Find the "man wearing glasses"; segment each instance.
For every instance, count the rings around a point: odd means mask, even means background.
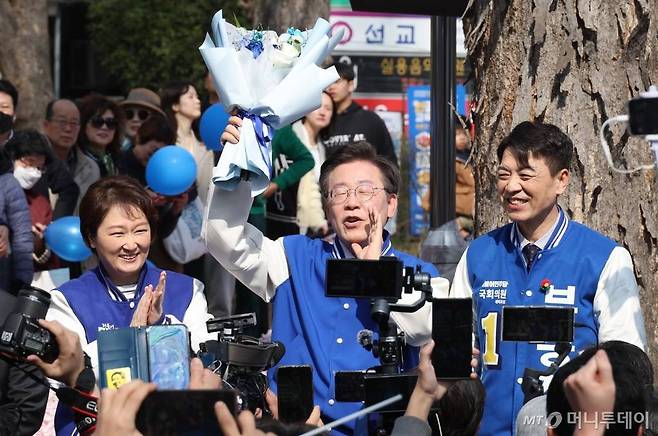
[[[58,160],[66,165],[80,191],[75,209],[77,211],[80,200],[90,185],[100,178],[100,170],[94,161],[83,153],[76,145],[80,128],[80,114],[79,110],[73,101],[66,99],[60,99],[49,102],[46,109],[46,118],[43,125],[43,130],[49,140],[53,153]]]
[[[210,253],[230,272],[263,300],[273,302],[272,339],[284,343],[286,352],[279,365],[313,364],[314,399],[329,421],[360,409],[361,403],[335,402],[335,371],[364,370],[379,364],[370,352],[364,350],[357,342],[357,333],[363,329],[378,330],[370,317],[369,299],[335,298],[325,296],[326,260],[333,258],[377,259],[381,256],[396,256],[408,266],[419,266],[433,277],[432,285],[435,295],[442,292],[447,295],[448,280],[440,278],[434,266],[393,248],[389,235],[383,229],[384,224],[396,212],[400,177],[398,167],[384,156],[378,156],[370,144],[362,142],[343,146],[330,156],[321,167],[320,184],[327,218],[336,232],[336,241],[332,243],[299,235],[270,240],[246,221],[251,203],[249,185],[243,181],[233,192],[211,185],[205,225],[205,236]],[[391,312],[391,318],[405,334],[407,343],[415,346],[423,344],[431,339],[431,305],[427,304],[415,313]],[[232,116],[222,136],[223,141],[238,142],[241,119]],[[418,292],[403,296],[401,302],[408,304],[418,299]],[[270,370],[270,386],[275,390],[274,370]],[[354,423],[341,430],[350,435]]]

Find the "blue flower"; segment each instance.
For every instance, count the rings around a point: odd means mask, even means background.
[[[287,33],[292,36],[301,36],[302,32],[298,29],[294,27],[290,27],[287,29]]]
[[[263,49],[263,45],[261,41],[252,39],[246,46],[246,48],[250,50],[253,54],[253,58],[255,59],[262,53]]]

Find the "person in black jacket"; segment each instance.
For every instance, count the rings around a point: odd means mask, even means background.
[[[330,85],[327,89],[336,107],[337,116],[324,140],[327,156],[331,155],[336,149],[345,145],[362,141],[366,141],[374,146],[378,155],[387,157],[393,162],[397,164],[397,160],[391,137],[383,120],[376,114],[363,108],[351,99],[355,88],[355,73],[352,65],[340,62],[334,65],[340,77],[337,81]]]
[[[0,358],[0,435],[8,435],[29,436],[37,432],[42,424],[48,398],[48,389],[46,380],[41,371],[33,365],[28,363],[21,363],[11,364]],[[14,306],[16,297],[0,288],[0,326],[4,324],[5,319]],[[43,383],[36,381],[33,376],[42,381]]]

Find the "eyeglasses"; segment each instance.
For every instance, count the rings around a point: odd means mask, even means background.
[[[137,117],[140,121],[144,121],[149,118],[150,114],[151,113],[147,110],[143,109],[135,110],[131,109],[127,109],[125,112],[128,120],[133,120],[137,115]]]
[[[64,118],[54,118],[49,121],[57,125],[61,128],[69,127],[72,128],[76,128],[80,126],[80,121],[74,119],[68,120]]]
[[[93,116],[89,121],[92,127],[99,129],[104,125],[109,129],[112,130],[116,129],[118,125],[118,122],[116,118],[110,117],[104,118],[100,116]]]
[[[356,199],[362,203],[369,201],[376,195],[378,191],[382,190],[386,192],[390,192],[385,188],[374,187],[367,184],[362,184],[353,189],[349,189],[345,187],[337,187],[324,196],[329,198],[332,204],[336,205],[345,203],[349,197],[350,192],[354,192]]]

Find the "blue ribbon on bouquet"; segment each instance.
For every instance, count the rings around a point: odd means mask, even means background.
[[[272,176],[272,168],[271,155],[267,146],[268,142],[272,141],[274,133],[274,129],[261,117],[251,112],[239,108],[237,115],[242,119],[249,118],[253,124],[261,155],[268,168],[270,179]]]

